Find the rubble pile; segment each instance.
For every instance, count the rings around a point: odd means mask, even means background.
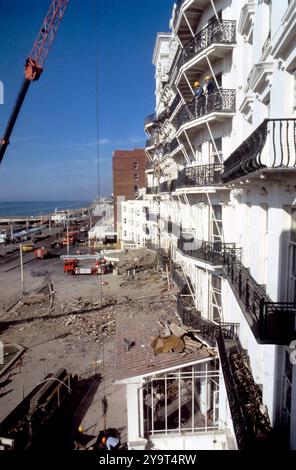
[[[259,385],[255,383],[250,366],[248,357],[244,354],[236,353],[232,353],[229,358],[241,403],[248,421],[248,425],[254,434],[257,440],[262,441],[267,441],[272,430],[267,409],[262,402],[262,393]]]
[[[98,342],[102,340],[103,338],[115,335],[116,321],[115,301],[111,298],[105,298],[102,303],[100,302],[92,301],[88,299],[78,299],[76,305],[81,308],[75,310],[72,308],[67,317],[63,319],[63,323],[67,330],[69,330],[74,335],[84,339],[84,341],[93,341]]]
[[[167,352],[177,352],[179,353],[184,352],[188,354],[206,348],[208,353],[214,356],[215,354],[214,350],[211,348],[196,335],[200,332],[197,330],[193,330],[173,322],[169,323],[167,321],[163,327],[163,332],[160,336],[152,337],[151,338],[150,344],[152,348],[155,356],[156,355]],[[158,322],[160,324],[162,323]]]
[[[142,271],[154,268],[156,260],[156,254],[153,252],[146,250],[137,250],[135,251],[127,250],[125,256],[123,256],[118,264],[118,270],[119,274],[126,274],[131,271],[134,270],[138,271]]]

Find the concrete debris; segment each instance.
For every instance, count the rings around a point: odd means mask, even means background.
[[[271,426],[267,408],[262,402],[262,392],[258,384],[255,383],[252,373],[248,357],[244,354],[238,353],[232,353],[229,358],[234,377],[241,401],[241,405],[244,409],[248,427],[251,429],[255,436],[260,441],[265,441],[269,438],[271,431]]]
[[[181,338],[187,333],[187,329],[185,329],[172,322],[172,323],[169,324],[169,329],[173,335],[174,335]]]
[[[102,300],[102,302],[79,298],[73,305],[67,304],[66,307],[69,313],[69,316],[63,319],[64,325],[74,335],[87,341],[93,341],[100,342],[103,338],[115,335],[116,317],[114,306],[117,302],[112,298],[106,298]],[[61,322],[58,317],[55,322]]]
[[[210,348],[208,344],[203,341],[196,335],[196,331],[174,322],[168,323],[166,320],[164,324],[160,321],[156,321],[163,328],[163,333],[158,336],[151,338],[150,344],[155,355],[166,352],[175,352],[189,354],[200,350],[206,348],[208,353],[212,356],[216,355],[215,350]]]
[[[118,274],[124,274],[128,275],[135,274],[135,272],[133,273],[130,271],[141,271],[151,269],[155,266],[156,258],[156,254],[145,249],[143,250],[139,250],[133,251],[129,250],[122,256],[118,265]]]

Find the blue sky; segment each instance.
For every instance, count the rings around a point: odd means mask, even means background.
[[[155,99],[154,92],[154,67],[151,62],[157,31],[167,31],[174,0],[71,0],[45,65],[43,74],[38,82],[32,84],[13,133],[10,144],[0,168],[0,201],[64,200],[93,199],[97,193],[96,120],[96,79],[95,2],[97,6],[97,15],[99,62],[99,127],[101,171],[101,195],[110,194],[112,190],[112,152],[117,148],[129,149],[144,146],[145,138],[143,123],[145,116],[153,112]],[[0,0],[0,51],[1,55],[0,78],[5,87],[4,104],[0,106],[0,133],[2,138],[6,124],[23,77],[23,64],[31,49],[51,0]]]

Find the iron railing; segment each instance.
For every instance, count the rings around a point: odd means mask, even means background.
[[[222,328],[220,328],[216,339],[219,353],[219,357],[225,385],[227,393],[227,396],[232,418],[234,430],[238,447],[239,450],[243,450],[249,447],[249,431],[240,399],[238,393],[235,380],[232,371],[226,348]]]
[[[198,335],[199,335],[212,347],[216,347],[216,339],[220,329],[221,328],[226,337],[230,339],[234,339],[238,337],[239,324],[233,323],[222,323],[219,325],[212,322],[202,317],[200,313],[196,311],[195,307],[188,307],[183,304],[181,295],[178,295],[177,300],[177,311],[184,325],[191,328],[195,329],[199,331]]]
[[[223,44],[227,45],[236,43],[236,21],[230,20],[220,20],[214,19],[204,28],[192,39],[185,45],[179,58],[177,65],[178,70],[186,63],[201,52],[210,46],[214,44]]]
[[[153,113],[151,114],[145,118],[144,123],[146,127],[149,124],[153,124],[155,121],[156,117],[156,113]]]
[[[167,118],[168,110],[166,109],[159,114],[155,113],[151,114],[145,118],[144,123],[145,126],[149,125],[147,124],[152,124],[159,125],[165,120],[166,116]]]
[[[171,275],[174,282],[177,287],[182,291],[186,284],[186,280],[184,277],[183,273],[176,269],[177,268],[173,266],[171,270]]]
[[[223,172],[224,167],[223,164],[210,164],[208,165],[204,165],[192,167],[185,168],[178,173],[178,177],[176,185],[180,188],[185,187],[206,186],[210,186],[214,185],[221,184],[221,175]]]
[[[235,243],[210,242],[206,241],[194,240],[189,242],[185,240],[181,237],[177,243],[177,248],[185,254],[205,262],[218,266],[224,266],[226,262],[230,257],[234,257],[239,259],[241,256],[241,249],[236,247]]]
[[[224,172],[222,175],[222,182],[228,182],[232,180],[249,174],[257,170],[261,170],[265,168],[296,168],[296,119],[265,119],[261,124],[230,156],[224,163]]]
[[[254,335],[259,342],[265,344],[289,344],[292,340],[296,339],[296,330],[295,326],[296,312],[296,303],[279,303],[273,302],[267,294],[263,286],[258,284],[251,275],[248,269],[244,267],[241,261],[230,253],[227,253],[224,257],[224,272],[229,281],[233,291],[241,305],[246,318],[252,330]]]
[[[235,113],[236,109],[236,94],[235,90],[231,89],[217,89],[207,95],[199,97],[196,97],[188,104],[183,105],[179,111],[176,117],[176,126],[177,130],[184,124],[185,124],[201,117],[215,112],[231,113]]]

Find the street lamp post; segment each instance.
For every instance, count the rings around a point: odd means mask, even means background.
[[[23,263],[23,256],[22,243],[20,243],[20,263],[21,275],[21,279],[22,293],[25,294],[24,282],[24,278]]]

